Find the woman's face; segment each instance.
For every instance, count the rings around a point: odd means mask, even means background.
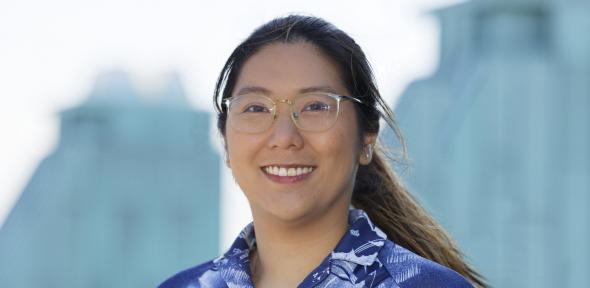
[[[254,215],[270,216],[285,221],[303,220],[341,209],[348,210],[359,160],[363,163],[367,161],[365,154],[361,152],[361,147],[355,110],[351,101],[341,101],[340,106],[340,114],[335,124],[324,132],[308,132],[299,130],[292,121],[289,114],[289,104],[277,102],[277,117],[269,129],[259,133],[246,133],[237,131],[227,124],[225,138],[228,156],[228,165],[232,170],[234,177],[248,199]],[[266,95],[273,100],[282,99],[293,99],[305,89],[318,88],[324,91],[342,95],[350,95],[341,79],[336,65],[312,44],[304,42],[269,44],[253,55],[244,63],[233,91],[234,96],[246,90],[264,90]],[[283,176],[273,175],[283,167],[287,173],[291,167],[299,176]]]

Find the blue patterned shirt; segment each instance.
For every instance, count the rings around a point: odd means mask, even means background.
[[[380,288],[391,287],[409,288],[414,287],[435,287],[439,288],[452,287],[473,287],[459,274],[448,268],[419,256],[387,239],[386,234],[373,224],[365,212],[359,209],[350,209],[349,214],[349,228],[336,247],[323,261],[320,265],[309,274],[298,287],[320,287],[324,288],[333,287],[376,287]],[[249,266],[249,250],[255,247],[255,236],[252,222],[240,234],[228,251],[222,256],[216,259],[178,273],[160,285],[159,288],[183,288],[212,287],[216,288],[227,287],[253,287]]]

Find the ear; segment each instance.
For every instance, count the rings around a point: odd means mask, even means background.
[[[361,152],[359,156],[359,164],[364,165],[368,165],[371,161],[373,156],[375,144],[377,139],[377,134],[375,133],[371,133],[373,134],[365,134],[365,136],[363,136],[363,142]]]

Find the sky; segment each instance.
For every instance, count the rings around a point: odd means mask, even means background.
[[[76,106],[83,102],[93,85],[96,76],[104,71],[122,69],[130,73],[134,82],[142,89],[157,89],[160,77],[168,73],[178,73],[185,85],[188,101],[196,109],[212,112],[211,97],[216,78],[230,52],[258,26],[273,18],[291,13],[300,13],[322,17],[351,35],[364,50],[372,64],[381,92],[392,105],[411,81],[428,76],[436,69],[438,58],[439,26],[431,11],[461,2],[461,0],[377,0],[357,1],[321,1],[313,0],[279,1],[111,0],[55,0],[51,1],[31,0],[1,0],[0,8],[0,226],[39,163],[54,149],[58,140],[60,111]],[[241,228],[251,220],[248,204],[231,177],[231,173],[221,164],[223,170],[221,202],[221,249],[229,246]],[[216,133],[212,129],[213,145],[218,149],[222,149]]]

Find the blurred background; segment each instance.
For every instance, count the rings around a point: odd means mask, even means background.
[[[590,0],[479,0],[359,1],[200,1],[162,0],[138,1],[7,0],[0,2],[0,272],[0,287],[154,287],[174,273],[214,257],[225,250],[251,218],[247,202],[225,166],[212,106],[212,93],[216,77],[233,48],[256,27],[273,18],[295,12],[323,17],[349,33],[363,47],[373,66],[382,93],[394,108],[409,145],[409,164],[399,171],[408,187],[459,242],[468,260],[496,287],[590,287],[590,147],[590,36]],[[396,147],[391,133],[384,133],[383,141]]]

